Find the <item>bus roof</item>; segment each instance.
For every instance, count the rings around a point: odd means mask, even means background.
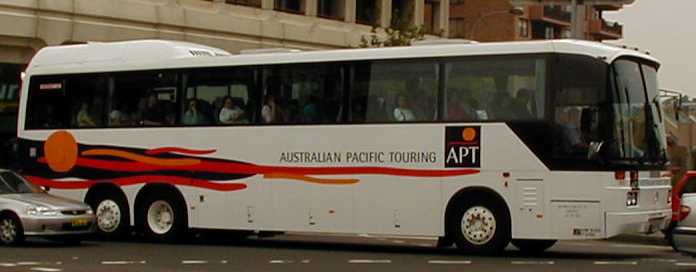
[[[599,58],[609,63],[622,56],[630,56],[648,60],[659,65],[659,61],[649,55],[630,49],[594,42],[575,40],[555,40],[511,42],[450,44],[411,46],[382,48],[324,50],[317,51],[265,53],[233,55],[221,49],[191,43],[159,40],[137,40],[122,42],[94,43],[75,45],[46,47],[38,52],[27,68],[27,75],[41,74],[79,73],[198,67],[275,64],[292,63],[308,63],[334,61],[349,61],[391,59],[407,59],[429,57],[473,56],[482,55],[506,55],[530,53],[557,53],[578,54]]]

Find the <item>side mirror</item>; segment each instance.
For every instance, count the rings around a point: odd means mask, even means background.
[[[600,161],[601,159],[601,153],[604,142],[596,142],[592,141],[594,142],[590,142],[588,149],[588,157],[587,155],[588,160],[596,161]]]

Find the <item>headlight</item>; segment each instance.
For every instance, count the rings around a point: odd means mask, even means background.
[[[28,215],[35,216],[56,216],[60,215],[60,212],[56,210],[47,207],[41,206],[33,206],[35,207],[30,207],[26,210],[26,214]]]

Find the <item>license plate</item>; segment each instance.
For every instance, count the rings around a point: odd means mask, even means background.
[[[80,227],[88,225],[88,223],[89,223],[87,219],[76,219],[71,222],[71,226],[74,227]]]

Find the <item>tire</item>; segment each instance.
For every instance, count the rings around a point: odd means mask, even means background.
[[[542,253],[553,246],[558,240],[546,240],[524,239],[514,239],[510,242],[521,251],[525,253],[532,254],[538,254]]]
[[[172,243],[177,241],[187,232],[188,226],[185,203],[170,193],[159,193],[155,194],[149,193],[145,198],[137,213],[141,224],[140,228],[144,233],[147,239],[157,242]]]
[[[96,234],[98,238],[109,240],[117,240],[122,238],[127,234],[130,227],[130,216],[127,201],[123,195],[111,190],[96,192],[93,196],[88,198],[86,202],[92,209],[96,217]]]
[[[25,238],[22,223],[16,215],[12,214],[4,214],[0,216],[0,243],[7,246],[15,246],[23,244]]]
[[[453,210],[449,215],[447,230],[448,235],[454,242],[459,250],[465,253],[488,254],[493,254],[502,252],[509,243],[511,235],[510,218],[509,212],[507,208],[504,204],[489,197],[487,198],[474,196],[461,198],[457,203],[454,203]]]

